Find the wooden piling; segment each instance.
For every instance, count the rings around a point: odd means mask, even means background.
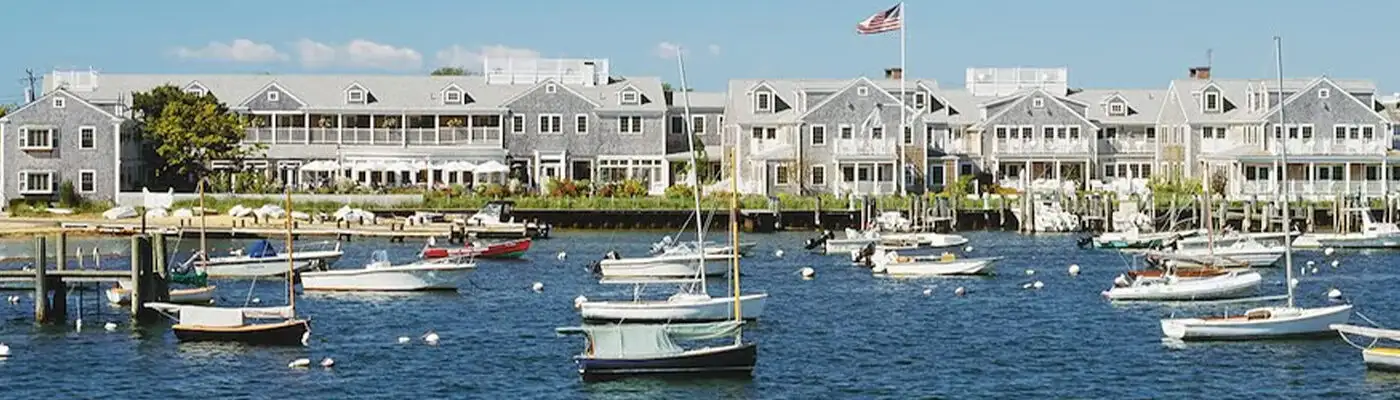
[[[56,236],[56,243],[55,248],[56,252],[55,256],[56,260],[55,264],[56,270],[61,271],[65,270],[68,263],[68,255],[67,236],[66,232],[60,231]]]
[[[153,272],[148,280],[149,283],[152,283],[148,298],[149,300],[159,302],[169,302],[169,261],[166,249],[167,242],[165,235],[156,235],[152,237],[153,243],[152,257],[153,261]]]
[[[150,275],[151,261],[150,242],[149,237],[142,235],[133,235],[131,239],[131,291],[130,314],[132,318],[139,322],[144,322],[149,319],[150,311],[145,309],[145,301],[149,298],[145,291],[151,290],[145,281],[146,277]]]
[[[36,322],[41,323],[49,322],[49,309],[48,286],[49,282],[46,271],[47,257],[46,238],[42,236],[38,236],[34,238],[34,263],[33,267],[34,275],[34,296],[35,318]]]

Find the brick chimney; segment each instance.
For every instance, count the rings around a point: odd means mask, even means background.
[[[886,79],[897,80],[902,78],[902,68],[896,67],[891,68],[887,68],[884,70]]]
[[[1189,74],[1190,78],[1194,79],[1198,79],[1205,80],[1210,79],[1210,67],[1194,67],[1189,69]]]

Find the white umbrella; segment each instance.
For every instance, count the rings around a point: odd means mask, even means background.
[[[323,166],[324,161],[313,161],[308,163],[301,166],[300,170],[310,172],[324,171]]]
[[[501,173],[508,172],[509,168],[503,164],[499,162],[493,160],[476,166],[476,172],[485,173]]]
[[[422,160],[413,162],[411,166],[412,170],[425,170],[429,168],[429,164]]]

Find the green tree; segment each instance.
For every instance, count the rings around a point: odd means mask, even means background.
[[[429,74],[433,76],[465,76],[480,75],[479,73],[459,66],[445,66],[436,69]]]
[[[162,147],[179,146],[178,143],[167,146],[165,137],[154,130],[155,126],[169,104],[178,103],[188,104],[205,103],[214,104],[219,114],[228,114],[230,110],[211,93],[199,94],[189,92],[172,85],[162,85],[145,92],[136,92],[132,94],[132,117],[135,122],[135,128],[141,133],[143,158],[150,161],[154,165],[167,165],[171,163],[159,152]],[[156,188],[173,187],[184,189],[193,188],[193,181],[179,172],[182,168],[152,168],[146,171],[148,180],[147,184]]]
[[[241,143],[244,133],[244,122],[242,118],[227,111],[225,106],[207,97],[178,99],[165,104],[161,113],[149,126],[149,132],[156,143],[155,152],[164,162],[160,167],[160,172],[167,176],[174,174],[195,181],[207,175],[207,166],[211,160],[240,160],[263,149],[259,146],[246,146]]]
[[[14,105],[10,104],[0,104],[0,117],[2,117],[8,114],[11,110],[15,109]]]

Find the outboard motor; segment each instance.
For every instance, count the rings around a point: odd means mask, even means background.
[[[589,270],[596,274],[601,273],[601,260],[595,261],[589,264]],[[619,254],[615,251],[611,250],[604,254],[603,260],[617,260],[621,258]]]
[[[876,246],[874,243],[870,243],[856,253],[854,261],[858,264],[868,267],[873,266],[873,257],[876,251]]]
[[[824,245],[828,240],[834,238],[834,234],[829,230],[824,230],[821,236],[807,240],[804,247],[807,250],[813,250]]]
[[[1088,248],[1092,246],[1093,240],[1093,236],[1081,236],[1076,243],[1079,248]]]

